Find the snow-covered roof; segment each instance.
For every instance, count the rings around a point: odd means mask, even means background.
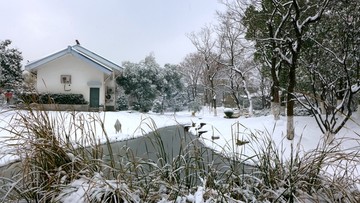
[[[29,64],[25,65],[25,69],[29,71],[36,71],[38,67],[42,65],[50,62],[69,54],[91,64],[92,65],[97,69],[105,73],[105,74],[109,74],[113,72],[114,71],[120,71],[124,68],[104,58],[77,44],[73,46],[69,46],[65,49],[50,55],[38,60],[29,63]]]

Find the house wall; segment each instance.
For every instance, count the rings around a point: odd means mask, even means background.
[[[39,93],[64,93],[83,94],[85,99],[85,100],[89,102],[90,92],[90,87],[100,87],[100,105],[105,105],[104,82],[105,77],[104,73],[98,70],[93,66],[89,63],[71,55],[72,54],[68,54],[58,59],[38,67],[37,72],[37,83],[36,88]],[[65,84],[61,83],[61,75],[71,75],[71,84]]]

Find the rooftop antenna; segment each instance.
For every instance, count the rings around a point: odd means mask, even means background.
[[[80,45],[80,43],[77,39],[75,40],[77,45]]]

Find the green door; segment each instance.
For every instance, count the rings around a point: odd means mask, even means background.
[[[99,97],[100,93],[99,95],[100,89],[98,88],[90,88],[90,108],[98,108],[99,106]]]

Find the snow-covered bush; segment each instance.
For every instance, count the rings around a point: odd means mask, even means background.
[[[163,101],[157,100],[155,100],[153,104],[152,111],[156,113],[160,113],[165,111],[164,106],[162,102]]]
[[[28,104],[32,103],[51,104],[87,104],[87,103],[82,94],[72,94],[54,93],[50,94],[50,93],[43,94],[27,93],[22,93],[17,96],[25,103]]]
[[[134,110],[142,112],[146,112],[145,113],[150,111],[153,105],[153,102],[149,100],[142,100],[139,102],[134,102],[132,108]]]
[[[126,97],[124,96],[122,96],[118,98],[116,102],[117,102],[117,106],[118,110],[127,110],[128,108],[128,101]]]
[[[201,111],[202,107],[201,103],[197,100],[195,100],[191,102],[190,101],[188,105],[189,109],[192,113],[192,115],[194,115],[198,112]]]
[[[224,108],[224,110],[223,110],[225,115],[226,115],[227,118],[231,118],[234,113],[234,110],[231,108]]]
[[[157,99],[162,100],[162,108],[164,109],[173,107],[176,108],[177,99],[180,97],[183,90],[183,85],[181,79],[182,75],[177,70],[176,66],[167,64],[162,68],[156,62],[154,56],[150,55],[145,58],[145,60],[138,63],[125,62],[123,65],[125,68],[121,76],[117,78],[116,82],[123,88],[125,94],[133,98],[134,101],[129,104],[132,109],[143,112],[147,112],[151,110],[153,106],[153,102]],[[158,109],[159,105],[155,107]]]

